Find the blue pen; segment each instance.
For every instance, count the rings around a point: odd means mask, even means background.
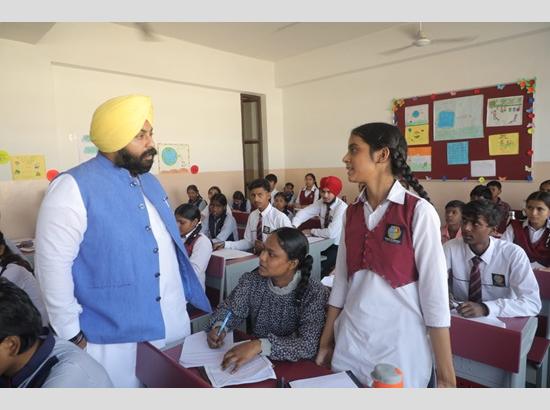
[[[222,324],[218,330],[217,335],[219,337],[223,331],[227,324],[232,314],[232,312],[233,311],[229,310],[226,315],[222,323]]]

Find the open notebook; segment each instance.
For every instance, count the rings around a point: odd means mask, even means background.
[[[230,369],[222,370],[220,364],[211,366],[205,366],[205,371],[213,387],[220,387],[258,382],[269,379],[277,379],[271,362],[264,356],[257,356],[249,362],[243,365],[233,374],[231,374]]]
[[[293,388],[357,388],[362,386],[354,374],[350,371],[346,371],[323,376],[316,377],[292,381],[288,384]]]
[[[225,386],[249,383],[253,383],[276,377],[271,362],[266,358],[262,356],[258,356],[238,369],[234,374],[230,374],[230,369],[222,370],[221,365],[225,353],[237,344],[245,342],[234,342],[233,332],[228,333],[224,340],[224,345],[217,349],[211,349],[207,343],[207,333],[203,331],[191,335],[185,338],[179,361],[181,365],[188,368],[204,366],[205,371],[213,387],[221,387]]]

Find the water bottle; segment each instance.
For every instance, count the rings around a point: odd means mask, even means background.
[[[372,386],[374,388],[403,388],[403,375],[400,369],[390,364],[381,363],[376,365],[374,369],[371,373],[371,376],[373,381]]]

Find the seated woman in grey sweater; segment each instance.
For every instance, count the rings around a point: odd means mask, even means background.
[[[246,273],[241,277],[237,286],[211,317],[208,330],[208,343],[211,348],[220,348],[226,334],[225,330],[218,336],[218,330],[227,313],[232,312],[225,328],[229,332],[250,317],[252,334],[258,338],[235,346],[225,354],[222,364],[223,369],[229,368],[234,371],[257,355],[265,355],[274,360],[296,361],[315,357],[325,319],[325,308],[328,298],[328,290],[320,282],[309,279],[313,260],[308,254],[309,244],[307,238],[298,229],[285,227],[273,231],[266,241],[264,249],[260,256],[260,266],[258,271]]]

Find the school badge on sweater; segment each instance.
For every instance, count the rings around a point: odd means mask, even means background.
[[[385,241],[390,243],[397,244],[402,244],[403,229],[401,226],[392,224],[388,224],[387,226],[386,224],[386,230],[384,238]]]

